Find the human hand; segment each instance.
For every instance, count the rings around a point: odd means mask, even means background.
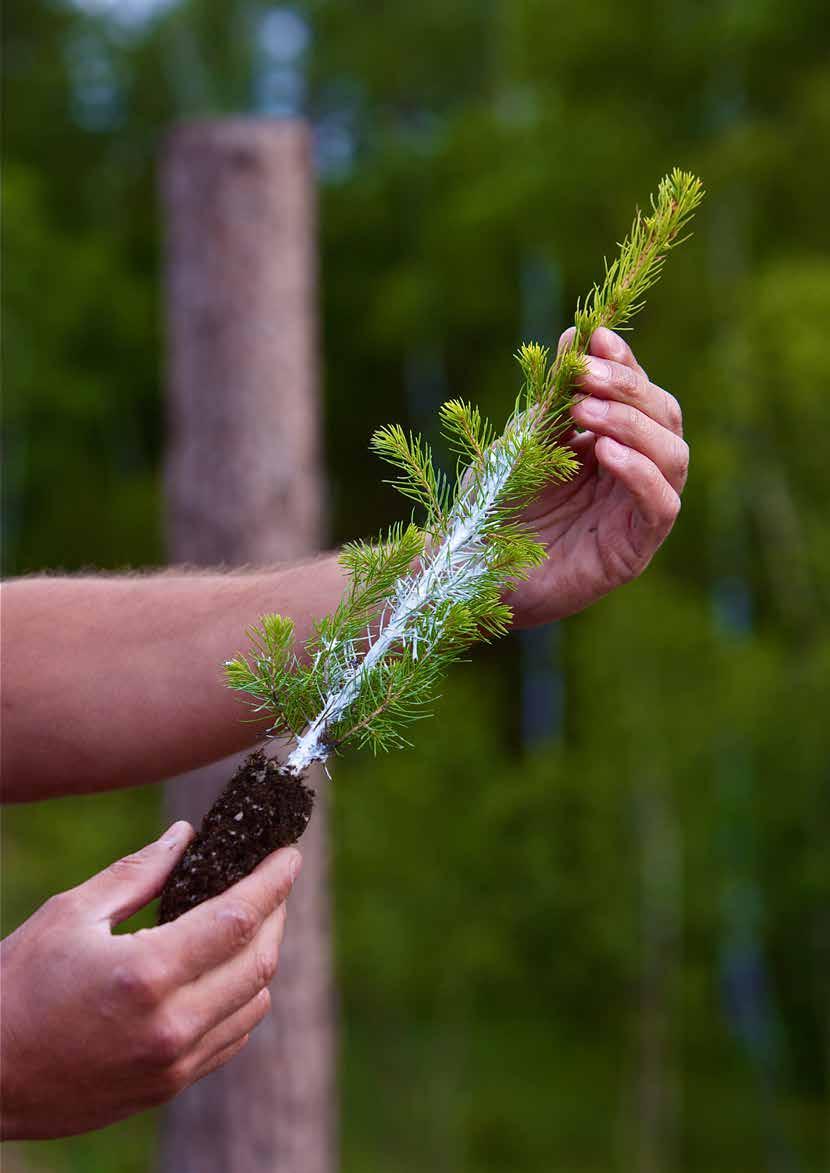
[[[580,380],[583,397],[572,407],[573,422],[587,430],[565,438],[580,458],[582,469],[570,482],[548,486],[523,514],[523,519],[549,550],[549,558],[509,595],[516,627],[530,627],[574,614],[642,573],[670,531],[680,510],[680,496],[687,477],[689,449],[682,437],[682,413],[675,397],[651,383],[626,342],[614,332],[600,327],[591,338],[589,372]],[[560,347],[571,341],[572,329],[560,339]]]
[[[110,930],[157,896],[194,831],[180,821],[155,843],[117,862],[79,886],[52,898],[0,945],[3,995],[2,1040],[4,1087],[1,1131],[4,1139],[34,1139],[70,1135],[103,1126],[168,1099],[238,1054],[270,1006],[268,984],[274,975],[285,924],[285,901],[300,865],[300,853],[290,848],[276,852],[227,892],[198,906],[170,924],[117,936]]]

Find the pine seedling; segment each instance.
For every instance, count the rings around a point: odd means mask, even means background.
[[[447,477],[436,466],[428,443],[396,424],[377,429],[370,448],[393,469],[392,483],[416,510],[412,521],[395,525],[375,542],[352,542],[339,555],[350,583],[338,608],[318,623],[301,656],[296,653],[292,620],[271,614],[249,631],[251,650],[224,665],[228,684],[248,697],[255,714],[269,716],[269,736],[291,745],[283,765],[259,751],[249,757],[218,800],[165,890],[161,919],[170,919],[244,875],[267,853],[298,838],[310,819],[313,795],[302,781],[311,765],[323,763],[347,744],[385,751],[408,743],[410,725],[427,715],[437,686],[449,667],[475,643],[505,635],[511,626],[510,589],[544,561],[546,550],[522,520],[523,510],[549,483],[564,482],[578,471],[577,457],[563,439],[571,427],[569,411],[593,332],[600,326],[623,330],[643,306],[645,293],[659,280],[667,254],[680,242],[703,193],[699,179],[677,169],[662,180],[646,214],[640,212],[601,281],[576,308],[573,338],[555,356],[535,342],[523,345],[517,355],[522,385],[503,429],[498,432],[472,404],[452,399],[440,408],[441,431],[458,458],[454,477]]]

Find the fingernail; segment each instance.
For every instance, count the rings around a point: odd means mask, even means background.
[[[610,367],[608,363],[601,359],[589,355],[586,360],[589,374],[599,381],[606,381],[610,380]]]
[[[289,873],[292,883],[293,883],[300,871],[302,866],[302,855],[297,851],[292,851],[288,866],[289,868]]]
[[[587,397],[578,404],[581,413],[585,416],[596,419],[599,419],[607,415],[609,406],[607,400],[591,397]]]
[[[189,824],[184,821],[177,821],[160,837],[159,842],[165,845],[173,845],[182,839],[189,828]]]

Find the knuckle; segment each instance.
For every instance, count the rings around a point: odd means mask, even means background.
[[[648,490],[652,494],[656,496],[662,497],[666,488],[666,482],[661,472],[653,462],[648,461],[646,465],[644,461],[644,474]]]
[[[290,875],[284,875],[280,880],[273,894],[273,906],[275,910],[284,906],[290,895],[293,887],[293,880]]]
[[[160,1002],[162,994],[162,982],[156,968],[145,961],[130,960],[114,967],[111,976],[112,987],[119,999],[140,1007],[153,1007]]]
[[[174,1067],[190,1043],[189,1033],[180,1018],[170,1015],[159,1015],[148,1028],[144,1042],[144,1055],[151,1065],[167,1069]]]
[[[606,553],[606,572],[610,581],[617,584],[626,583],[637,577],[648,561],[628,544],[613,545]]]
[[[119,859],[110,864],[107,871],[110,875],[119,880],[129,880],[133,878],[136,872],[140,870],[146,861],[146,852],[143,850]]]
[[[669,427],[679,435],[682,435],[683,427],[683,415],[681,407],[675,396],[668,392],[664,392],[666,399],[666,413]]]
[[[663,512],[667,522],[672,523],[677,519],[681,509],[681,500],[678,494],[670,489],[666,494],[664,499]]]
[[[640,389],[640,375],[630,367],[618,363],[612,366],[613,373],[612,377],[617,388],[632,398],[638,398]]]
[[[277,971],[278,963],[277,949],[273,950],[258,952],[255,960],[256,980],[258,988],[262,988],[267,987],[273,979]]]
[[[652,436],[655,426],[649,417],[635,407],[628,406],[626,409],[626,424],[631,435],[637,440],[641,442],[646,442]]]
[[[685,441],[679,440],[676,457],[676,463],[680,476],[685,480],[689,468],[690,454],[689,446]]]
[[[259,911],[253,903],[245,898],[236,897],[224,905],[217,915],[228,932],[233,944],[237,948],[243,947],[252,941],[260,925],[260,916]]]
[[[62,920],[74,914],[78,909],[80,902],[80,896],[76,889],[69,890],[57,893],[49,897],[43,905],[41,911],[51,917]]]

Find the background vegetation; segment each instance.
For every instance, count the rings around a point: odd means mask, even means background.
[[[816,1173],[830,1164],[830,734],[828,474],[830,269],[827,223],[830,76],[824,0],[628,0],[521,0],[312,0],[283,8],[253,0],[8,1],[5,14],[5,573],[161,563],[159,463],[164,442],[155,165],[161,136],[175,117],[231,111],[308,115],[315,122],[321,190],[322,302],[331,540],[373,532],[398,508],[363,451],[372,428],[393,419],[425,429],[447,393],[473,398],[498,417],[517,387],[511,354],[528,335],[552,341],[603,258],[660,175],[676,162],[703,175],[710,193],[693,242],[675,259],[637,330],[637,353],[653,377],[683,399],[694,461],[683,514],[673,537],[644,579],[562,626],[508,642],[453,674],[438,715],[407,754],[344,760],[334,786],[338,970],[342,1004],[342,1129],[344,1173],[686,1171],[747,1168]],[[138,791],[6,812],[3,898],[7,931],[44,899],[151,837],[159,819],[157,791]],[[25,1147],[10,1157],[26,1169],[140,1171],[151,1161],[154,1119],[151,1115],[87,1138]]]

